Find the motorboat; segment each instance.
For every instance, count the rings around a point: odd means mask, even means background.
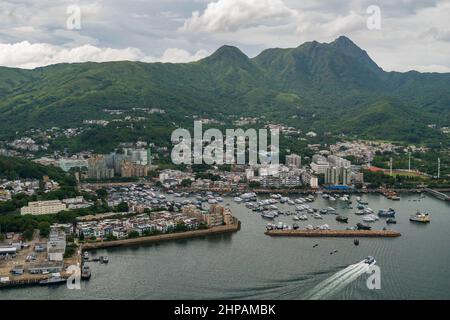
[[[321,215],[317,213],[314,213],[313,215],[314,219],[323,219]]]
[[[388,218],[387,220],[386,218],[386,223],[389,224],[396,224],[397,222],[395,218]]]
[[[336,221],[346,223],[348,223],[348,217],[344,217],[344,216],[339,215],[336,217]]]
[[[431,220],[431,218],[429,214],[427,213],[422,213],[418,211],[415,215],[410,216],[410,221],[414,222],[425,223],[429,223]]]
[[[384,217],[391,218],[395,217],[396,212],[395,211],[394,209],[390,208],[388,209],[383,209],[379,210],[378,215],[380,217]]]
[[[364,259],[364,263],[371,265],[374,265],[376,262],[375,258],[373,256],[369,256]]]
[[[239,197],[235,197],[234,200],[235,202],[240,203],[244,200],[243,199]]]
[[[370,216],[366,216],[361,219],[365,222],[373,222],[377,221],[372,217]]]
[[[371,227],[363,224],[361,223],[357,223],[356,228],[358,230],[371,230]]]

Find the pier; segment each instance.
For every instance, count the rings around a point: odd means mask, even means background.
[[[269,230],[264,233],[269,236],[301,237],[333,237],[331,238],[340,237],[352,237],[356,238],[361,237],[371,237],[376,238],[385,237],[389,238],[398,237],[402,235],[400,233],[392,230]]]
[[[437,198],[444,201],[450,201],[450,196],[447,195],[443,193],[436,190],[431,189],[429,188],[425,188],[424,191]]]

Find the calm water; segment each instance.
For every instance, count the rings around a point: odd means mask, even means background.
[[[68,290],[65,286],[53,287],[35,287],[1,290],[0,299],[224,299],[303,299],[313,288],[338,272],[370,255],[374,255],[381,270],[381,290],[368,290],[366,286],[367,274],[363,273],[356,279],[350,279],[347,286],[339,285],[340,278],[333,281],[335,290],[321,294],[320,299],[450,299],[450,204],[427,196],[419,202],[418,194],[403,195],[401,202],[394,202],[377,195],[363,196],[375,213],[379,209],[392,207],[397,210],[397,225],[391,226],[402,233],[402,237],[394,239],[360,239],[360,246],[354,246],[353,239],[270,238],[263,233],[267,222],[241,204],[236,204],[226,199],[235,214],[242,222],[242,229],[239,233],[128,248],[97,250],[94,255],[109,255],[109,265],[91,263],[93,275],[89,282],[82,282],[82,290]],[[341,201],[331,202],[318,198],[311,206],[318,208],[333,206],[338,207],[338,212],[349,216],[349,226],[361,221],[361,217],[354,215],[355,210],[345,209]],[[432,215],[432,222],[428,225],[413,224],[408,219],[417,209],[428,210]],[[301,221],[300,226],[323,224],[337,225],[334,215],[326,215],[323,220]],[[277,220],[292,224],[291,215]],[[382,219],[372,225],[379,229],[385,224]],[[286,210],[295,211],[293,206],[277,205]],[[341,224],[339,228],[346,228]]]

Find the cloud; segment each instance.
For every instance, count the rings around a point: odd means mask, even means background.
[[[184,63],[188,62],[197,61],[208,56],[209,53],[205,50],[198,50],[195,54],[191,54],[187,51],[182,49],[176,48],[169,48],[165,50],[162,56],[158,58],[150,57],[143,59],[143,61],[148,62],[152,62],[175,63]]]
[[[296,15],[296,11],[289,8],[280,0],[219,0],[216,2],[209,3],[202,14],[198,11],[194,11],[191,16],[184,24],[180,30],[185,31],[227,32],[234,31],[244,28],[260,25],[278,25]]]
[[[198,60],[209,54],[205,50],[200,50],[192,56],[188,51],[176,48],[170,48],[165,51],[161,57],[154,57],[146,56],[140,49],[130,47],[122,49],[104,48],[91,45],[85,45],[72,48],[65,48],[45,43],[31,43],[27,41],[11,44],[0,44],[0,66],[17,67],[17,68],[30,69],[60,63],[98,62],[117,61],[122,61],[126,60],[131,61],[158,62],[188,62]]]

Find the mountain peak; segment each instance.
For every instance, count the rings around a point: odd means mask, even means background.
[[[329,45],[338,50],[345,55],[349,56],[355,59],[369,67],[374,72],[378,73],[383,70],[369,57],[366,51],[357,46],[352,40],[345,36],[340,36],[334,41]]]
[[[227,45],[223,45],[218,49],[210,56],[204,59],[205,60],[209,62],[225,61],[229,62],[236,61],[247,61],[249,60],[248,56],[243,53],[240,49],[234,46]]]

